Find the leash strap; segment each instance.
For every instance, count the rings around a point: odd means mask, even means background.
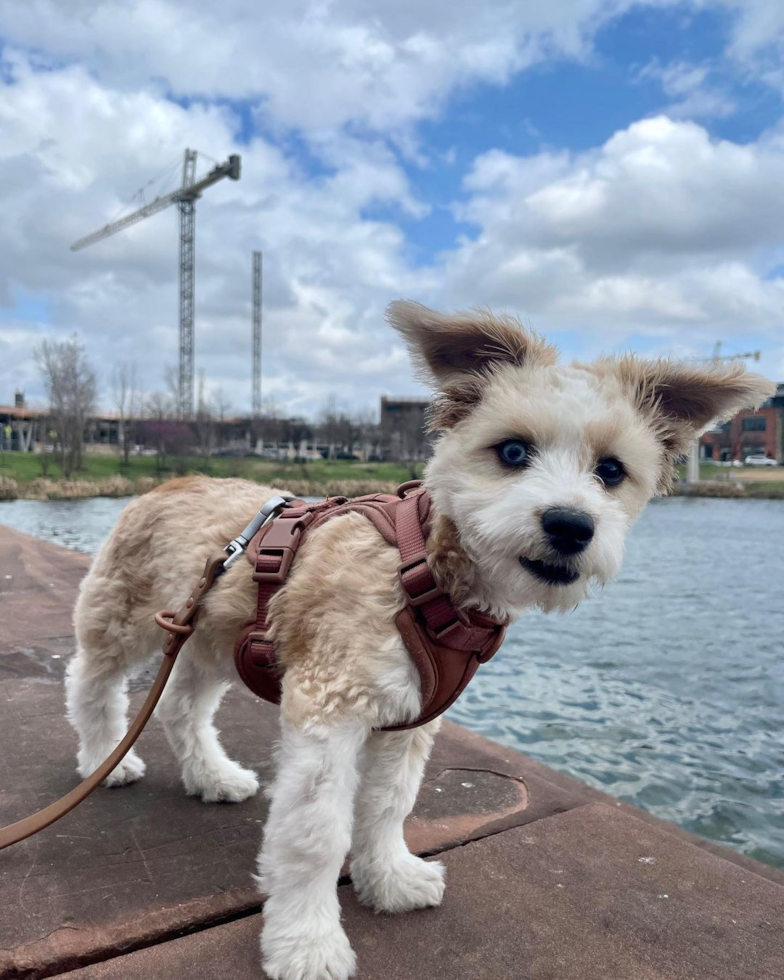
[[[202,598],[211,588],[222,571],[227,555],[223,553],[208,560],[201,578],[183,606],[175,613],[167,611],[156,614],[156,621],[168,634],[163,645],[164,657],[152,686],[143,705],[131,724],[125,736],[106,760],[89,776],[63,797],[41,810],[17,822],[0,829],[0,850],[26,839],[47,827],[67,814],[88,796],[118,765],[137,740],[159,701],[181,648],[194,630]]]

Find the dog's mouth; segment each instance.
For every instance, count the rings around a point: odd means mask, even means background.
[[[535,560],[520,556],[519,559],[521,566],[541,581],[551,585],[567,586],[574,583],[580,577],[580,573],[567,567],[553,564],[540,560]]]

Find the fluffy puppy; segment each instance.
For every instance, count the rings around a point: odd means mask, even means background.
[[[513,618],[530,608],[569,610],[585,596],[592,582],[607,583],[619,570],[627,530],[650,498],[669,489],[673,461],[711,420],[760,403],[774,387],[738,363],[707,368],[627,357],[586,364],[559,365],[555,349],[511,319],[478,312],[444,316],[411,302],[396,302],[389,309],[389,322],[404,337],[422,374],[436,389],[429,425],[439,433],[425,476],[435,513],[428,558],[437,579],[459,605]],[[361,900],[381,911],[396,912],[440,904],[444,888],[443,867],[410,854],[403,839],[403,822],[413,806],[438,722],[404,733],[373,730],[413,719],[420,710],[419,677],[393,623],[404,602],[397,576],[398,554],[362,515],[348,513],[309,534],[287,583],[271,604],[272,634],[285,669],[277,768],[259,863],[259,879],[265,898],[262,938],[263,967],[273,980],[343,980],[355,971],[355,957],[341,925],[335,881],[350,850],[352,880]],[[78,649],[67,672],[68,716],[79,735],[78,768],[86,776],[109,754],[126,730],[127,680],[157,651],[162,637],[152,617],[162,606],[177,608],[209,556],[224,546],[276,490],[248,482],[197,477],[166,484],[128,506],[83,582],[75,614]],[[198,629],[180,657],[158,714],[180,763],[185,790],[207,801],[242,801],[257,791],[257,776],[226,757],[211,719],[233,674],[231,651],[236,634],[255,615],[255,587],[246,561],[229,568],[204,603]],[[132,751],[106,781],[114,786],[141,778],[145,765]]]

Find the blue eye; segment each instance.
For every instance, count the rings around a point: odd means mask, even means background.
[[[528,463],[530,450],[526,443],[518,439],[511,439],[503,442],[494,447],[501,462],[510,467],[523,467]]]
[[[605,486],[615,486],[621,483],[626,477],[626,472],[621,462],[613,458],[605,458],[598,461],[595,471],[596,475],[601,479]]]

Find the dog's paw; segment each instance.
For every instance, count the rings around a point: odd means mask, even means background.
[[[259,788],[259,781],[256,773],[230,761],[220,768],[196,773],[186,773],[184,777],[185,788],[188,795],[200,796],[203,802],[228,802],[237,803],[245,801],[255,795]]]
[[[356,969],[356,957],[343,930],[338,926],[327,936],[309,936],[290,932],[275,935],[275,930],[265,925],[261,938],[262,962],[265,973],[272,980],[346,980],[354,974]]]
[[[426,861],[408,853],[404,858],[380,867],[374,863],[372,876],[363,868],[360,862],[353,862],[351,872],[358,900],[380,912],[396,913],[441,905],[445,887],[445,871],[442,862]]]
[[[115,788],[131,784],[137,781],[144,775],[146,767],[142,759],[131,749],[122,760],[102,783],[103,787]],[[84,779],[92,774],[110,753],[111,749],[99,757],[84,760],[80,757],[78,772]]]

